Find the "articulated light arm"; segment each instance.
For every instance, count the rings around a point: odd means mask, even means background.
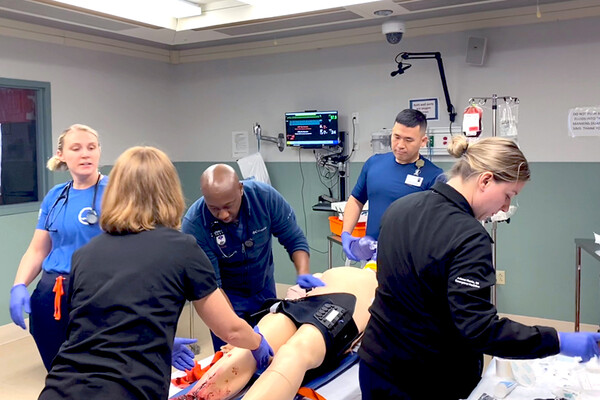
[[[421,52],[419,53],[403,52],[396,56],[396,61],[398,64],[398,70],[392,72],[392,76],[399,74],[403,74],[405,70],[411,67],[411,64],[405,63],[398,61],[398,57],[404,60],[413,59],[436,59],[440,75],[450,121],[450,122],[454,122],[457,114],[451,102],[446,79],[442,60],[440,52]]]

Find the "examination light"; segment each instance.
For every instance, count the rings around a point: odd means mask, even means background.
[[[400,61],[399,63],[398,61],[398,69],[394,71],[391,72],[391,76],[394,77],[394,76],[403,74],[404,72],[412,66],[411,64]]]
[[[450,123],[454,122],[457,114],[450,100],[443,64],[440,52],[422,52],[418,53],[402,52],[396,55],[395,60],[398,66],[398,69],[392,72],[390,76],[402,75],[411,65],[402,60],[415,59],[436,59],[447,106],[447,110],[449,114]]]

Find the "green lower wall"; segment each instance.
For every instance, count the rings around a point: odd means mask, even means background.
[[[574,289],[575,257],[574,238],[593,238],[593,231],[600,232],[600,214],[598,210],[600,163],[532,163],[532,179],[518,197],[519,210],[509,223],[499,223],[497,230],[497,267],[506,271],[506,285],[497,288],[499,311],[506,313],[570,321],[574,321]],[[327,266],[327,237],[330,233],[328,219],[329,213],[311,211],[319,195],[327,193],[327,189],[319,181],[314,162],[292,162],[266,163],[272,183],[290,203],[296,212],[299,225],[307,234],[311,251],[311,268],[313,272],[323,271]],[[5,293],[0,299],[0,325],[11,322],[8,310],[9,293],[20,258],[28,246],[35,224],[37,213],[27,213],[0,217],[0,252],[2,259],[0,266],[0,293]],[[585,253],[582,258],[582,323],[600,324],[600,264]],[[179,172],[188,205],[200,196],[199,175],[212,163],[196,162],[180,162],[175,164]],[[277,282],[293,283],[295,274],[293,265],[284,249],[275,240],[274,249]],[[353,163],[350,167],[350,188],[354,185],[363,163]],[[341,246],[333,245],[333,265],[344,264]],[[446,171],[450,163],[438,163]],[[54,178],[57,183],[63,179],[63,175]]]

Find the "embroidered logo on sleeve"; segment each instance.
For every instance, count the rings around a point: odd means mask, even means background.
[[[459,284],[468,286],[476,288],[480,288],[480,282],[465,278],[459,277],[458,276],[455,280],[455,282]]]

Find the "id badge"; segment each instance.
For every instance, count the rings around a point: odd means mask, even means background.
[[[420,187],[422,183],[423,179],[424,178],[419,176],[413,175],[407,175],[406,177],[405,184],[407,184],[413,186]]]

